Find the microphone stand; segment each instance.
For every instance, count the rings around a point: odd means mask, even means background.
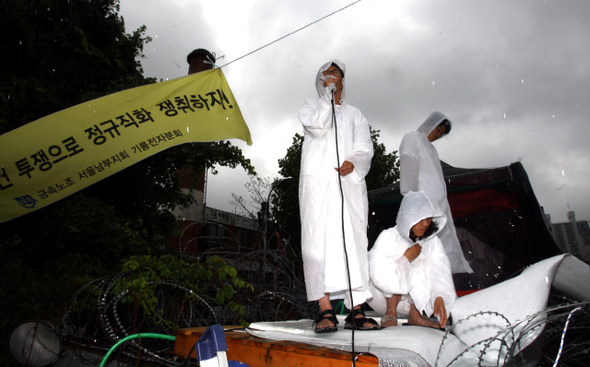
[[[352,308],[350,311],[352,315],[351,345],[352,349],[352,366],[356,367],[355,348],[355,335],[356,325],[354,321],[355,316],[354,313],[354,305],[351,282],[349,260],[346,245],[346,240],[344,224],[344,195],[343,191],[340,170],[340,166],[337,170],[339,186],[341,197],[341,215],[342,231],[343,243],[346,265],[348,286]],[[337,124],[335,112],[335,103],[334,98],[336,86],[331,82],[328,86],[331,92],[332,119],[335,133],[335,142],[337,162],[338,166],[340,164],[339,153]]]

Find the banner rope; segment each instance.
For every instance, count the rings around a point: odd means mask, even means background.
[[[222,68],[235,62],[246,57],[263,49],[273,44],[294,34],[304,29],[325,19],[341,11],[345,10],[345,9],[354,5],[363,0],[357,0],[335,11],[304,26],[285,35],[277,39],[258,48],[219,67]]]

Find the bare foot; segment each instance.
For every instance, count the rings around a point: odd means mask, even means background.
[[[408,319],[408,323],[411,325],[424,326],[438,329],[442,328],[439,322],[430,320],[431,319],[424,318],[414,305],[412,304],[411,308],[410,309],[410,313]]]
[[[438,329],[441,328],[440,323],[430,320],[425,318],[420,315],[415,316],[415,315],[410,314],[408,321],[409,324],[412,325],[424,326]]]
[[[382,317],[381,322],[381,327],[384,328],[389,327],[393,327],[398,325],[397,321],[397,317],[394,315],[386,315]]]

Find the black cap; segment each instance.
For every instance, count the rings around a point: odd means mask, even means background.
[[[215,62],[215,58],[212,53],[205,49],[200,48],[194,50],[190,53],[187,56],[187,63],[190,64],[190,61],[193,57],[200,56],[208,57],[213,64]]]

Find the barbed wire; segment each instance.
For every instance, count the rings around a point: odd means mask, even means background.
[[[69,340],[85,348],[107,350],[113,343],[139,331],[173,335],[178,327],[185,328],[209,326],[216,323],[234,324],[237,318],[227,305],[220,304],[210,296],[200,294],[174,280],[164,280],[148,283],[155,289],[157,301],[155,310],[157,317],[151,316],[135,308],[129,300],[130,289],[114,292],[117,282],[127,274],[122,272],[109,277],[93,280],[77,291],[70,301],[62,320],[62,330]],[[285,236],[286,242],[273,245],[274,249],[256,250],[239,243],[238,238],[224,225],[206,223],[219,226],[222,236],[200,235],[186,239],[187,227],[182,233],[177,246],[178,253],[187,263],[204,260],[211,256],[219,256],[238,271],[238,276],[254,287],[254,292],[236,289],[233,300],[245,307],[244,319],[249,322],[264,321],[283,321],[309,317],[314,311],[307,302],[301,269],[302,265],[300,257],[289,241],[289,236]],[[170,359],[171,342],[155,339],[127,342],[120,356],[128,358],[140,355],[142,359],[164,365],[175,366],[179,363]],[[202,244],[212,240],[216,245],[203,251],[190,252],[187,245],[194,242]]]
[[[523,320],[513,324],[504,316],[497,312],[483,311],[472,314],[458,321],[445,333],[434,366],[440,366],[441,359],[444,355],[446,343],[453,336],[453,331],[466,324],[470,324],[491,329],[495,328],[499,330],[492,336],[468,346],[444,366],[463,365],[467,362],[478,361],[473,366],[517,366],[525,361],[517,359],[522,351],[534,341],[538,340],[539,335],[544,332],[545,341],[543,346],[547,351],[556,345],[553,335],[560,336],[558,349],[555,353],[555,359],[546,352],[542,354],[546,363],[538,365],[556,365],[564,354],[565,337],[568,326],[574,312],[584,311],[584,316],[578,324],[578,331],[582,332],[584,337],[569,342],[570,346],[567,350],[575,349],[578,353],[568,355],[568,361],[559,365],[564,366],[584,366],[590,354],[590,301],[585,302],[557,305],[529,316]],[[493,323],[489,316],[497,317],[502,323]],[[490,352],[498,353],[492,356]],[[477,350],[478,346],[483,348]],[[477,320],[483,318],[486,320]]]
[[[522,350],[542,333],[544,340],[541,366],[550,366],[556,363],[563,367],[583,366],[590,355],[590,301],[579,303],[569,302],[548,308],[514,324],[498,312],[482,311],[459,320],[444,334],[434,366],[439,367],[443,365],[514,366],[523,361]],[[63,318],[63,332],[73,342],[85,348],[107,350],[115,342],[138,331],[174,334],[174,327],[205,327],[215,323],[234,324],[236,317],[227,305],[220,304],[211,296],[196,293],[192,289],[172,280],[163,280],[151,283],[156,289],[157,303],[155,307],[158,318],[170,320],[169,324],[133,309],[133,305],[125,301],[130,290],[114,291],[116,282],[126,273],[119,273],[112,276],[93,280],[80,289],[72,298]],[[257,250],[239,243],[238,239],[226,229],[222,236],[197,236],[193,238],[180,238],[178,248],[181,255],[187,262],[202,261],[211,256],[219,256],[236,269],[240,278],[252,285],[254,292],[237,289],[233,299],[245,307],[244,319],[249,322],[295,320],[315,316],[317,304],[307,302],[300,255],[290,242],[288,235],[283,236],[286,240],[279,243],[267,243],[266,250]],[[128,343],[120,353],[121,358],[136,358],[167,366],[178,366],[180,362],[170,357],[172,347],[169,341],[151,339]],[[481,322],[484,317],[486,325],[494,335],[468,346],[459,354],[453,357],[446,355],[458,328]],[[222,245],[193,253],[183,246],[193,240],[211,240]]]

